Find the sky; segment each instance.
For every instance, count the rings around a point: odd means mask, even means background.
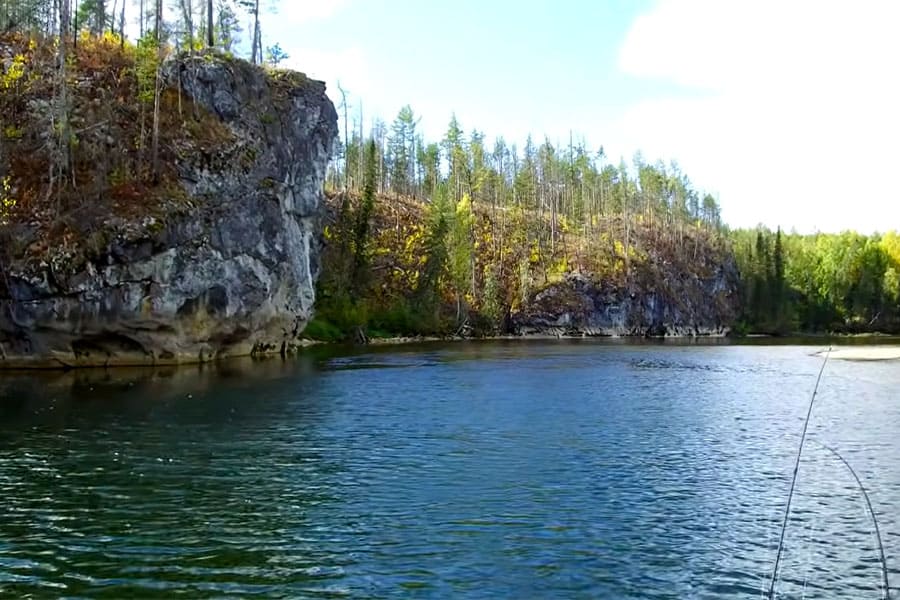
[[[610,162],[631,161],[639,150],[646,161],[676,161],[697,188],[719,198],[724,220],[733,227],[768,226],[803,232],[855,229],[866,233],[900,228],[900,187],[895,183],[900,159],[900,37],[895,31],[900,19],[900,3],[893,0],[598,0],[592,3],[581,0],[456,0],[452,2],[413,0],[284,0],[263,15],[263,45],[278,43],[291,56],[285,65],[327,82],[328,95],[339,105],[338,83],[347,91],[351,122],[362,116],[367,129],[375,117],[390,123],[406,103],[421,117],[420,127],[431,141],[441,138],[453,113],[467,132],[475,130],[521,144],[530,132],[536,140],[568,143],[570,134],[597,150],[602,146]]]

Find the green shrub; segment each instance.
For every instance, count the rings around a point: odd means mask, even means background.
[[[316,317],[308,323],[303,333],[304,337],[317,341],[330,342],[337,342],[345,339],[345,335],[343,331],[334,324],[320,317]]]

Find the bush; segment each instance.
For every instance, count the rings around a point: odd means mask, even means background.
[[[342,341],[346,337],[343,331],[333,323],[319,317],[317,317],[308,323],[303,333],[304,337],[317,341],[330,342],[335,342]]]
[[[395,305],[383,310],[374,312],[368,323],[369,335],[373,337],[389,337],[405,335],[421,335],[430,333],[421,315],[412,309],[408,302],[400,300]]]

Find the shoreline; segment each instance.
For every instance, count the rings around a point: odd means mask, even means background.
[[[648,336],[640,335],[569,335],[546,333],[508,334],[472,337],[454,336],[398,336],[369,338],[365,344],[307,339],[298,340],[293,350],[283,354],[279,352],[237,354],[204,360],[161,361],[107,360],[95,362],[66,362],[54,357],[19,359],[7,357],[0,361],[0,374],[36,372],[66,372],[86,370],[149,369],[191,367],[208,367],[240,359],[264,361],[280,357],[287,358],[313,348],[341,348],[361,350],[368,348],[387,348],[432,343],[518,341],[602,341],[633,343],[696,342],[712,341],[739,344],[743,341],[770,341],[776,344],[782,343],[804,345],[802,340],[833,341],[839,345],[830,351],[830,357],[839,360],[900,360],[900,336],[882,333],[846,334],[800,333],[785,336],[766,334],[736,335],[730,332],[720,334]],[[878,344],[856,348],[839,346],[841,340],[858,342],[884,340],[884,345]],[[816,355],[823,355],[829,350],[822,350]]]

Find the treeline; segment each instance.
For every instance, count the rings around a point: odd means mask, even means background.
[[[762,333],[823,332],[851,333],[900,331],[900,235],[895,232],[867,236],[852,232],[807,235],[791,234],[760,228],[733,232],[734,251],[742,272],[744,304],[742,330]]]
[[[180,50],[197,50],[212,46],[233,53],[239,49],[255,64],[266,62],[276,64],[288,57],[277,43],[264,47],[260,21],[261,10],[276,10],[278,3],[274,0],[175,0],[166,3],[160,0],[0,0],[0,33],[20,32],[26,34],[69,38],[73,45],[78,43],[80,34],[86,33],[97,37],[107,34],[115,35],[123,44],[129,36],[138,40],[150,35],[155,42]],[[243,41],[240,34],[247,31],[247,40]]]
[[[359,119],[350,128],[346,93],[340,90],[344,121],[344,131],[336,161],[332,165],[330,180],[335,189],[360,190],[364,177],[363,149],[368,142],[374,143],[377,167],[377,191],[383,194],[427,199],[432,197],[440,183],[446,183],[452,201],[457,202],[466,194],[474,204],[494,208],[523,208],[547,217],[551,243],[555,240],[562,224],[589,232],[594,231],[605,216],[620,215],[630,221],[641,218],[651,225],[677,232],[684,226],[700,224],[712,231],[721,227],[720,208],[714,196],[700,193],[676,164],[648,163],[638,153],[631,164],[607,162],[604,148],[592,149],[582,140],[569,139],[566,144],[555,144],[546,139],[538,145],[530,135],[522,149],[500,137],[489,145],[484,134],[475,129],[467,134],[454,115],[442,140],[427,140],[417,129],[418,120],[410,106],[402,108],[390,127],[378,120],[365,136]]]
[[[499,138],[488,149],[482,132],[465,133],[454,116],[441,140],[426,140],[417,129],[417,120],[411,108],[404,107],[390,127],[378,122],[365,134],[356,122],[351,132],[345,95],[339,109],[344,111],[344,130],[340,149],[328,172],[333,215],[326,230],[327,245],[319,288],[319,319],[310,326],[313,334],[328,338],[369,330],[384,334],[451,333],[472,329],[487,333],[504,329],[504,321],[541,288],[572,272],[588,273],[612,286],[640,288],[665,285],[663,279],[681,274],[707,276],[710,255],[727,262],[726,242],[716,199],[695,189],[676,165],[646,162],[638,155],[632,163],[607,164],[603,150],[593,151],[582,141],[557,146],[546,140],[538,146],[530,138],[522,149]]]

